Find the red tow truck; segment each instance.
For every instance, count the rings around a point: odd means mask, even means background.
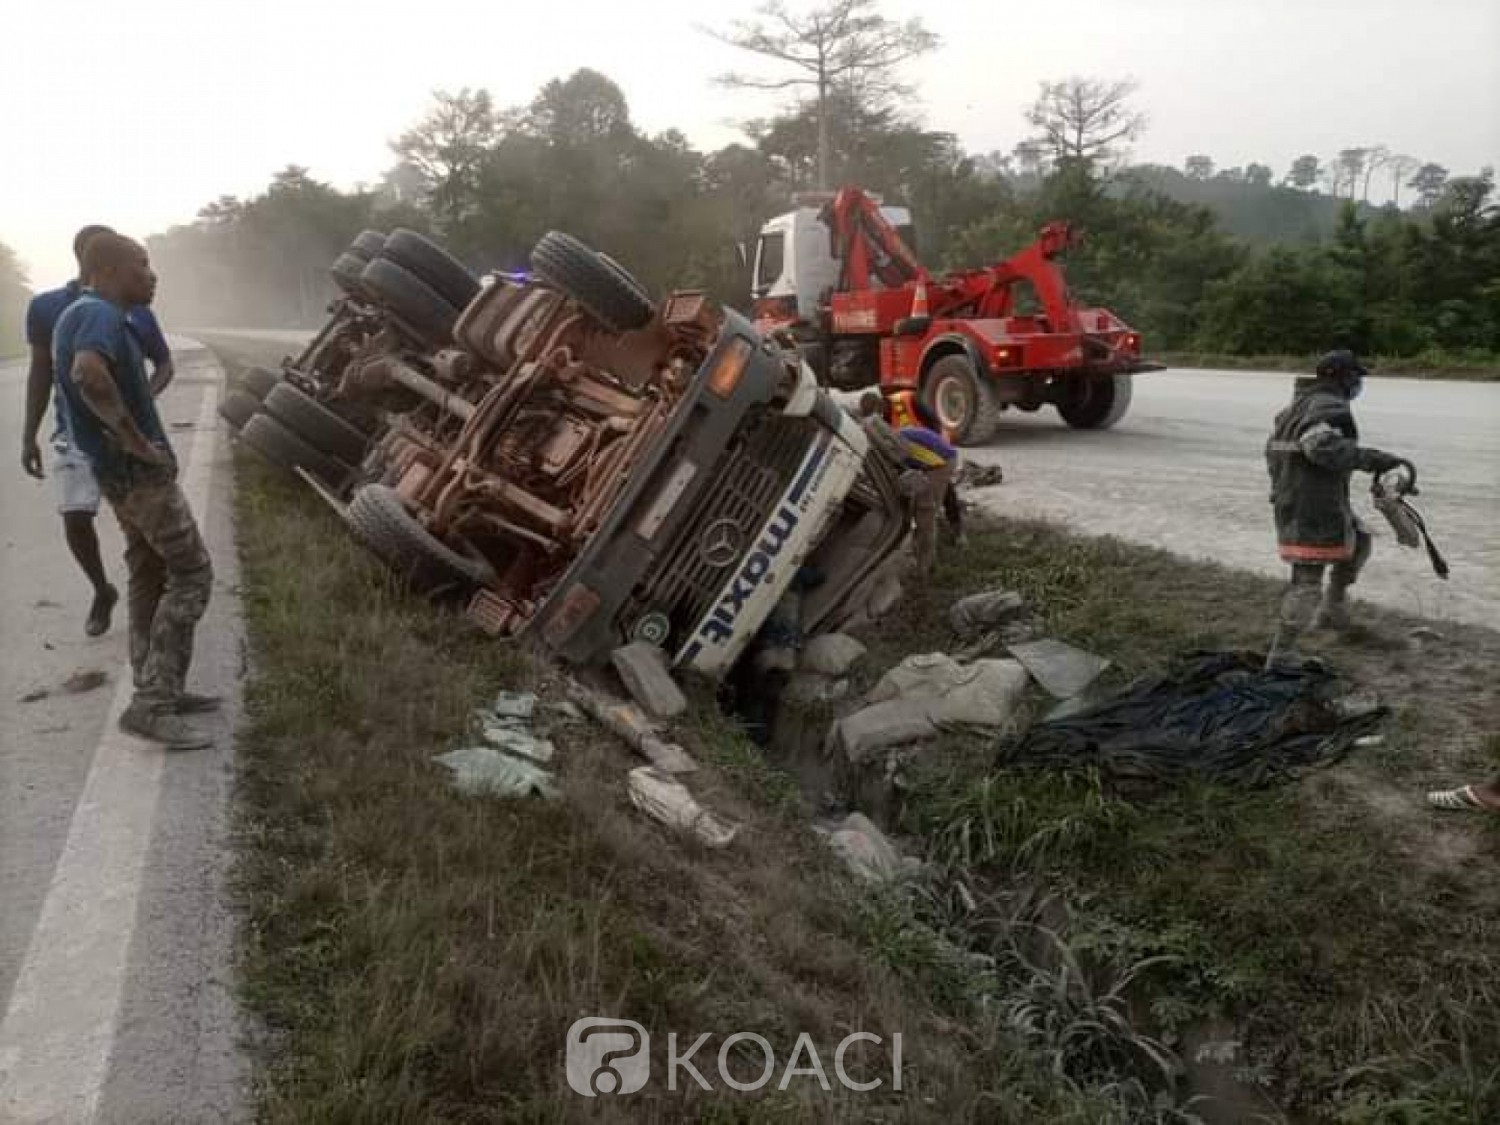
[[[1080,240],[1077,230],[1063,222],[1048,223],[1034,243],[998,265],[934,275],[919,261],[900,232],[911,227],[907,209],[885,206],[858,187],[845,187],[830,196],[799,197],[799,208],[770,220],[760,232],[755,254],[753,313],[758,329],[789,331],[820,381],[844,390],[877,384],[885,391],[917,390],[964,445],[982,444],[994,435],[1003,409],[1034,411],[1050,403],[1073,428],[1103,429],[1121,420],[1130,404],[1133,374],[1163,368],[1141,358],[1141,336],[1110,310],[1078,306],[1071,297],[1059,258]]]

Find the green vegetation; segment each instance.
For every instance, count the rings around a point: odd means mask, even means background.
[[[916,917],[904,899],[864,900],[807,827],[810,814],[795,791],[705,705],[684,740],[705,767],[691,778],[695,795],[743,826],[732,848],[711,853],[632,808],[624,781],[637,759],[594,725],[556,724],[560,801],[460,797],[431,758],[463,738],[470,711],[506,687],[558,698],[554,670],[479,634],[453,613],[397,591],[308,490],[241,458],[237,515],[253,670],[240,749],[237,894],[245,917],[241,995],[263,1029],[257,1119],[272,1122],[572,1121],[589,1110],[566,1086],[562,1053],[569,1025],[586,1014],[638,1019],[652,1035],[657,1078],[643,1092],[608,1106],[609,1120],[1093,1122],[1111,1120],[1106,1102],[1049,1075],[1044,1058],[983,1004],[989,977]],[[725,1087],[701,1052],[697,1059],[716,1090],[668,1089],[662,1075],[667,1035],[725,1037],[739,1030],[763,1033],[776,1049],[778,1082],[798,1034],[808,1032],[833,1085],[826,1093],[811,1079],[743,1095]],[[868,1079],[889,1071],[889,1034],[903,1032],[904,1091],[847,1092],[834,1081],[832,1051],[847,1034],[863,1028],[887,1043],[848,1060],[851,1074]],[[734,1065],[746,1079],[762,1064],[753,1053]]]
[[[0,241],[0,360],[24,352],[24,315],[31,293],[24,270],[10,247]]]
[[[582,1111],[563,1083],[561,1048],[567,1025],[585,1013],[636,1017],[652,1032],[755,1029],[780,1045],[807,1029],[824,1052],[852,1028],[904,1029],[908,1075],[905,1094],[827,1095],[815,1087],[756,1095],[650,1092],[610,1107],[632,1120],[1223,1121],[1299,1119],[1348,1123],[1489,1122],[1500,1113],[1500,1010],[1494,992],[1500,901],[1489,890],[1500,830],[1479,818],[1443,818],[1420,805],[1423,787],[1495,768],[1500,747],[1482,725],[1500,703],[1492,676],[1500,637],[1445,623],[1445,640],[1407,651],[1408,618],[1371,610],[1367,642],[1326,648],[1338,666],[1396,707],[1384,744],[1288,787],[1250,792],[1199,784],[1178,791],[1123,791],[1093,776],[996,769],[993,739],[955,735],[913,751],[897,774],[888,823],[927,867],[908,887],[870,895],[850,886],[806,827],[813,812],[780,748],[767,758],[739,737],[702,695],[679,734],[704,768],[690,780],[695,795],[745,826],[731,849],[707,852],[640,815],[624,796],[629,753],[590,724],[557,727],[562,801],[460,798],[430,759],[462,737],[469,710],[504,686],[560,697],[553,669],[392,587],[307,491],[242,462],[239,519],[253,674],[241,750],[239,895],[247,917],[243,995],[266,1029],[259,1109],[264,1120],[566,1120]],[[1159,668],[1186,647],[1262,645],[1278,592],[1275,581],[1007,520],[973,527],[973,542],[872,637],[865,682],[905,653],[947,647],[943,609],[960,593],[1001,584],[1023,590],[1051,632],[1111,657],[1113,684]]]
[[[254,199],[221,198],[203,209],[196,222],[152,239],[167,320],[183,325],[316,324],[333,289],[325,266],[362,227],[405,225],[432,232],[476,269],[525,269],[530,246],[548,229],[565,229],[607,250],[655,289],[699,286],[731,304],[747,304],[749,283],[735,244],[752,245],[762,222],[790,207],[794,192],[815,185],[826,162],[832,183],[859,183],[914,209],[920,254],[935,266],[975,266],[1016,252],[1051,218],[1079,223],[1087,237],[1068,262],[1070,282],[1081,299],[1111,307],[1144,332],[1149,349],[1248,355],[1317,353],[1340,343],[1389,360],[1438,352],[1493,365],[1500,352],[1500,222],[1491,170],[1465,177],[1374,149],[1347,149],[1325,169],[1312,155],[1299,159],[1279,185],[1266,164],[1216,171],[1207,156],[1190,157],[1186,173],[1153,165],[1122,166],[1125,144],[1145,127],[1129,104],[1133,85],[1077,79],[1047,84],[1024,118],[1041,134],[1007,154],[966,152],[953,136],[904,117],[889,81],[827,91],[822,114],[816,101],[743,125],[747,141],[700,153],[675,129],[648,136],[632,120],[624,93],[606,75],[587,69],[547,83],[527,105],[500,109],[485,90],[440,91],[425,114],[392,144],[396,161],[379,186],[346,193],[315,180],[305,167],[287,167]],[[1370,193],[1408,187],[1408,208],[1369,203]],[[1078,113],[1079,127],[1057,116]]]
[[[1107,1073],[1162,1091],[1157,1044],[1176,1050],[1186,1063],[1208,1041],[1236,1041],[1230,1072],[1240,1109],[1196,1107],[1209,1121],[1250,1121],[1273,1105],[1307,1120],[1367,1123],[1493,1121],[1500,1115],[1500,1011],[1494,986],[1500,906],[1486,875],[1500,852],[1500,826],[1479,818],[1444,819],[1424,808],[1421,790],[1450,778],[1485,776],[1500,762],[1500,741],[1485,724],[1500,705],[1500,691],[1485,669],[1500,655],[1500,635],[1444,623],[1445,640],[1417,651],[1404,640],[1415,618],[1363,608],[1368,630],[1356,643],[1321,642],[1321,652],[1356,683],[1378,691],[1397,711],[1381,745],[1287,787],[1252,792],[1198,783],[1178,790],[1120,789],[1094,776],[996,768],[993,742],[953,736],[915,754],[897,780],[905,797],[895,815],[900,828],[924,841],[936,887],[965,887],[968,903],[955,907],[955,894],[936,894],[925,920],[959,945],[1030,966],[1002,994],[1013,1026],[1040,1027],[1030,1038],[1068,1075]],[[1043,612],[1047,631],[1114,659],[1114,683],[1159,670],[1176,654],[1194,648],[1263,648],[1280,589],[1275,581],[1104,540],[1081,539],[1040,524],[1007,521],[979,531],[969,552],[941,564],[934,585],[884,629],[872,647],[869,678],[905,653],[949,646],[940,608],[964,591],[1001,586],[1022,590]],[[1113,982],[1136,979],[1127,1024]],[[1186,1092],[1207,1092],[1195,1073]],[[1045,1020],[1031,1006],[1050,1003]]]

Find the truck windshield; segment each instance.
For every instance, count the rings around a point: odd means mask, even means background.
[[[755,295],[760,296],[765,294],[782,275],[784,260],[784,233],[777,232],[764,234],[760,238],[757,253],[755,285]]]

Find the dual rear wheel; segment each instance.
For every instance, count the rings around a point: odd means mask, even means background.
[[[990,379],[979,374],[970,356],[957,353],[941,357],[931,366],[922,386],[923,398],[947,429],[957,433],[960,445],[978,445],[990,441],[997,431],[1003,407]],[[1059,396],[1053,400],[1062,418],[1069,426],[1079,429],[1107,429],[1124,417],[1132,398],[1133,380],[1130,374],[1076,377],[1063,382]]]

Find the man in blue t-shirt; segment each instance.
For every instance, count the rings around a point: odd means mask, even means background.
[[[30,353],[25,419],[22,434],[22,465],[26,472],[40,480],[44,475],[37,436],[50,397],[55,397],[52,474],[58,492],[58,505],[69,549],[93,587],[94,596],[84,627],[89,637],[106,633],[119,594],[107,580],[94,521],[100,504],[99,488],[89,461],[71,442],[65,399],[55,382],[52,359],[52,337],[57,320],[82,292],[82,282],[74,279],[65,286],[36,295],[27,308],[26,332]],[[153,366],[152,393],[160,395],[175,374],[170,351],[157,321],[148,307],[131,308],[126,318]],[[81,274],[84,249],[95,235],[111,232],[109,227],[91,225],[80,229],[72,244]]]
[[[128,575],[129,646],[136,693],[118,720],[123,731],[179,749],[203,748],[210,742],[182,722],[182,714],[210,709],[219,701],[184,690],[195,630],[210,597],[213,570],[193,515],[177,479],[177,465],[146,374],[143,350],[127,319],[129,309],[150,304],[157,283],[144,247],[117,234],[104,232],[89,241],[84,254],[85,289],[54,326],[53,359],[74,445],[90,460],[102,493],[114,510],[125,538]]]

